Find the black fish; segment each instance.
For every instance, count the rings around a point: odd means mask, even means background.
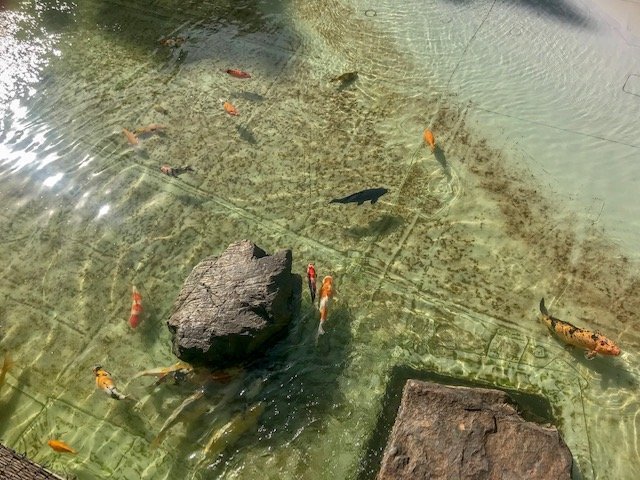
[[[345,84],[354,82],[358,77],[358,73],[359,72],[355,71],[354,72],[350,72],[344,73],[340,75],[330,79],[331,82],[340,82]]]
[[[369,201],[373,204],[377,202],[380,197],[388,192],[388,189],[384,188],[374,188],[372,189],[368,189],[354,193],[345,197],[333,199],[328,203],[356,203],[361,206],[364,202]]]

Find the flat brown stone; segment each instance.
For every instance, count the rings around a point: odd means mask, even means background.
[[[518,414],[508,395],[503,391],[477,388],[452,387],[409,379],[404,387],[401,405],[384,454],[377,480],[461,479],[488,480],[536,479],[571,480],[572,455],[556,429],[542,426],[525,420]]]

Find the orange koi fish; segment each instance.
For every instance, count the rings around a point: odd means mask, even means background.
[[[319,311],[320,309],[320,322],[318,331],[318,335],[324,334],[323,324],[327,319],[328,313],[328,309],[332,300],[334,293],[333,279],[332,276],[324,276],[320,290]]]
[[[251,78],[251,75],[247,72],[242,71],[238,69],[227,69],[226,72],[227,73],[232,76],[237,78],[244,79]]]
[[[132,132],[125,128],[122,128],[123,132],[126,137],[129,144],[134,145],[138,145],[139,141],[136,135]]]
[[[434,152],[436,147],[435,144],[435,140],[434,135],[431,130],[427,129],[425,129],[423,134],[423,138],[425,142],[430,148],[432,152]]]
[[[224,110],[230,115],[233,116],[237,116],[240,114],[239,113],[236,107],[229,102],[228,101],[224,101],[223,106]]]
[[[307,269],[307,274],[308,284],[310,292],[312,303],[315,303],[316,294],[317,290],[317,281],[315,268],[313,263],[309,263]]]
[[[92,370],[95,375],[96,379],[96,385],[98,389],[102,390],[106,394],[112,398],[119,400],[123,400],[127,398],[124,394],[120,393],[116,388],[110,373],[103,369],[103,367],[97,364]]]
[[[540,302],[541,319],[544,324],[561,339],[566,343],[585,350],[585,358],[592,359],[598,354],[612,356],[618,356],[621,352],[619,347],[611,340],[599,333],[579,328],[568,322],[563,321],[551,316],[544,305],[544,297]]]
[[[132,288],[132,303],[129,320],[129,324],[131,328],[136,328],[140,321],[140,316],[142,312],[143,308],[141,304],[142,298],[141,294],[134,285]]]
[[[68,453],[75,454],[78,452],[77,451],[64,442],[59,440],[52,439],[47,442],[50,447],[55,451],[61,453]]]

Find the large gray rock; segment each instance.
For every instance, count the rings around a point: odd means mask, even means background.
[[[231,245],[218,257],[208,257],[196,265],[186,280],[175,302],[168,326],[173,338],[173,352],[183,361],[217,367],[223,367],[251,360],[252,356],[265,348],[282,332],[299,310],[301,298],[302,281],[300,275],[291,273],[292,259],[291,250],[282,250],[271,256],[251,242],[244,240]]]
[[[572,455],[555,428],[544,427],[521,418],[506,393],[496,390],[460,387],[450,387],[410,379],[405,385],[401,405],[388,443],[385,450],[378,480],[461,479],[490,480],[540,479],[567,480],[571,479]]]

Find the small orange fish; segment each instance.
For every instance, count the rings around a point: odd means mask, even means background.
[[[328,310],[334,294],[333,280],[332,276],[324,276],[320,290],[319,311],[320,309],[320,323],[318,331],[318,335],[324,334],[323,323],[327,320],[328,314]]]
[[[238,69],[227,69],[226,72],[227,73],[232,76],[238,78],[244,79],[251,78],[251,75],[247,72],[242,71]]]
[[[223,106],[224,110],[230,115],[234,116],[238,116],[240,114],[239,113],[235,106],[230,103],[231,102],[225,101],[224,100]]]
[[[140,321],[140,316],[143,309],[142,304],[141,306],[142,296],[134,285],[132,288],[132,304],[130,313],[129,324],[132,328],[136,328]]]
[[[114,399],[123,400],[127,398],[124,394],[120,393],[116,388],[110,373],[105,370],[102,366],[96,365],[92,370],[95,375],[95,379],[97,388],[101,390]]]
[[[139,141],[136,135],[132,132],[125,128],[122,129],[122,130],[128,141],[131,145],[138,145]]]
[[[78,452],[77,451],[64,442],[59,440],[52,439],[47,442],[50,447],[55,451],[61,453],[68,453],[75,454]]]
[[[315,303],[316,294],[317,290],[317,280],[315,268],[313,263],[309,263],[307,269],[307,274],[308,284],[312,301],[312,303]]]
[[[424,140],[426,144],[430,147],[431,151],[434,152],[436,147],[435,144],[435,140],[434,135],[431,130],[427,129],[425,129],[423,135]]]

